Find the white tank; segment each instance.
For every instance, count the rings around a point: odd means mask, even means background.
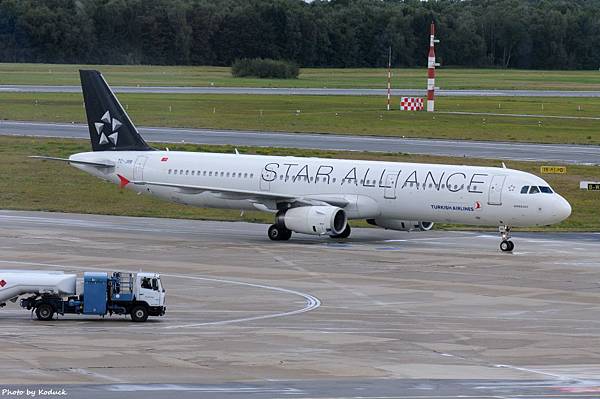
[[[24,294],[40,294],[49,293],[62,296],[69,295],[74,295],[76,292],[76,284],[77,278],[76,274],[65,274],[59,271],[0,270],[0,304],[8,300]]]

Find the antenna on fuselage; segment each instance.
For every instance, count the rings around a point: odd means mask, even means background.
[[[504,162],[502,162],[502,168],[506,168],[505,169],[507,168]]]
[[[239,155],[239,152],[237,148],[235,148],[235,154],[238,155]]]

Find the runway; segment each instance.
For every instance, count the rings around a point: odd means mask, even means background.
[[[582,164],[595,165],[600,163],[600,146],[534,144],[518,143],[396,138],[387,137],[271,132],[244,131],[205,129],[138,127],[143,136],[150,142],[171,143],[184,143],[290,148],[397,153],[420,154],[443,156],[528,161],[543,161],[570,164]],[[89,139],[88,125],[35,122],[0,121],[0,135],[8,135]]]
[[[313,88],[268,88],[246,87],[214,87],[144,86],[117,86],[112,89],[117,93],[179,94],[232,94],[245,95],[312,95],[335,96],[387,96],[387,89],[371,89]],[[579,97],[583,98],[600,97],[600,91],[524,90],[445,90],[436,90],[436,96],[479,97]],[[0,92],[17,93],[81,93],[81,86],[25,85],[0,85]],[[392,96],[425,96],[427,90],[411,89],[392,89]]]
[[[162,398],[166,397],[315,398],[542,398],[599,397],[600,354],[596,349],[600,340],[600,267],[600,234],[514,233],[515,254],[500,253],[496,233],[439,231],[417,233],[395,232],[378,229],[354,229],[352,238],[340,241],[297,234],[288,243],[269,242],[265,225],[258,224],[9,211],[0,211],[0,269],[44,269],[80,273],[84,270],[160,271],[167,290],[167,315],[145,324],[133,324],[121,316],[108,319],[65,317],[47,323],[30,319],[30,314],[11,303],[0,310],[0,340],[3,344],[0,366],[0,389],[65,389],[70,398]],[[7,398],[25,396],[6,394]]]

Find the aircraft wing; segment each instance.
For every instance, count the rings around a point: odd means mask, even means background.
[[[205,192],[209,192],[220,195],[223,199],[240,200],[252,200],[259,202],[266,200],[280,202],[294,203],[301,206],[314,205],[324,205],[324,204],[341,207],[346,207],[349,203],[344,197],[330,196],[312,195],[304,196],[295,196],[264,191],[255,191],[249,190],[231,189],[219,187],[190,185],[171,183],[144,181],[128,181],[129,183],[137,185],[145,185],[176,188],[181,192],[185,194],[199,194]]]
[[[29,156],[29,158],[46,160],[59,161],[66,162],[74,164],[89,165],[91,166],[107,168],[113,167],[116,165],[111,161],[100,161],[96,162],[84,161],[70,160],[72,159],[54,157],[42,156]]]

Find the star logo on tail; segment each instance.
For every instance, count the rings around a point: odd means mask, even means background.
[[[109,111],[107,110],[102,117],[100,121],[94,123],[97,133],[99,137],[99,144],[102,145],[106,144],[111,143],[116,147],[118,140],[118,129],[123,125],[117,118],[112,118]]]

